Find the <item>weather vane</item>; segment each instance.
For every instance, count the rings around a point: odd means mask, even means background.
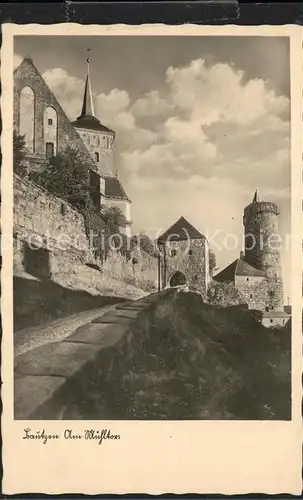
[[[88,55],[87,59],[87,63],[90,63],[91,60],[89,56],[89,53],[91,49],[89,47],[87,50]]]

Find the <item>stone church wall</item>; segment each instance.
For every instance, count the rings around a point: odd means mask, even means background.
[[[158,284],[158,260],[141,250],[134,249],[127,258],[119,252],[111,252],[103,264],[93,258],[89,246],[82,215],[71,206],[63,200],[49,193],[31,181],[14,175],[14,267],[15,271],[27,272],[41,278],[51,278],[63,286],[81,288],[93,293],[98,293],[115,290],[117,293],[128,285],[147,291],[156,291]]]
[[[67,116],[55,97],[50,90],[34,65],[29,59],[25,59],[16,69],[14,73],[14,128],[19,134],[20,124],[20,92],[26,87],[31,88],[34,94],[34,148],[33,155],[45,155],[45,110],[49,107],[53,108],[57,117],[57,144],[54,151],[64,151],[68,146],[74,148],[81,156],[83,161],[93,169],[98,172],[98,170],[91,159],[90,155],[75,129],[71,124]],[[111,175],[111,170],[107,168],[107,164],[99,166],[102,171],[107,175]]]

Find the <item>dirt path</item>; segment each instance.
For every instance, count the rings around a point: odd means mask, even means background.
[[[71,334],[79,327],[90,322],[97,317],[116,307],[119,304],[105,306],[95,309],[80,312],[48,323],[42,326],[36,326],[25,328],[14,333],[14,346],[15,356],[22,354],[37,347],[39,347],[47,343],[59,341],[65,338]]]

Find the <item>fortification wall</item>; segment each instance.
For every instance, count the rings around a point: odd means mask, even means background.
[[[93,258],[86,235],[84,221],[82,215],[71,206],[63,200],[49,193],[33,182],[14,175],[14,265],[15,271],[22,271],[43,278],[50,278],[63,286],[85,290],[95,294],[103,292],[117,292],[124,287],[130,285],[148,291],[157,290],[158,268],[158,260],[140,249],[134,249],[127,258],[119,252],[112,251],[103,263]]]
[[[264,310],[268,303],[268,283],[266,279],[261,277],[250,277],[248,282],[246,277],[238,276],[235,279],[235,286],[239,291],[243,299],[250,309],[260,310]]]
[[[161,250],[165,264],[162,268],[162,278],[164,286],[168,286],[175,272],[178,271],[184,274],[187,284],[199,291],[205,296],[206,295],[209,282],[209,253],[207,241],[203,238],[199,239],[194,239],[186,241],[170,241],[166,245],[165,252],[163,246]]]

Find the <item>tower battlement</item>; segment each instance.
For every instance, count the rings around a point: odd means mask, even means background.
[[[267,213],[265,212],[271,213],[277,215],[279,215],[278,205],[274,203],[269,201],[259,201],[257,202],[253,202],[246,207],[245,206],[244,213],[244,217],[250,217],[254,214],[261,213]]]
[[[277,242],[279,238],[278,215],[279,215],[278,206],[273,202],[260,200],[257,191],[252,201],[244,210],[243,222],[245,233],[245,258],[246,262],[254,267],[263,271],[267,279],[269,288],[268,295],[269,299],[268,301],[269,309],[279,310],[283,308],[283,284],[280,257],[280,248]]]

